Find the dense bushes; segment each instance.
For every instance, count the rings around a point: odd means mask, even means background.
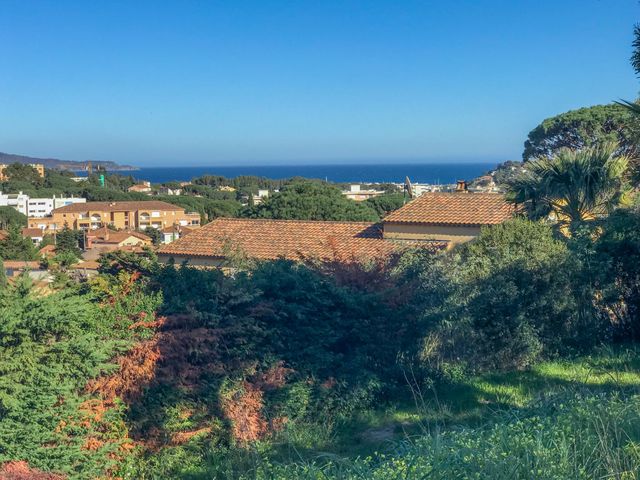
[[[102,258],[101,275],[86,283],[38,297],[31,291],[25,276],[0,290],[0,460],[25,460],[35,469],[59,471],[77,479],[115,472],[127,478],[197,478],[254,473],[265,476],[310,478],[338,474],[340,466],[272,467],[267,463],[285,450],[299,452],[329,449],[337,432],[363,412],[407,401],[427,388],[455,389],[472,373],[527,368],[543,358],[582,352],[603,341],[637,339],[638,311],[639,216],[633,212],[621,212],[566,239],[542,223],[518,219],[484,230],[477,240],[436,256],[416,248],[388,261],[362,265],[337,262],[301,264],[283,260],[257,263],[232,275],[180,266],[158,266],[153,254],[112,253]],[[595,442],[593,426],[585,420],[591,413],[625,426],[625,433],[635,436],[638,421],[615,400],[601,399],[609,406],[601,412],[592,399],[495,426],[423,438],[394,459],[376,458],[349,464],[346,479],[421,474],[472,476],[483,468],[499,477],[511,466],[514,478],[525,478],[526,458],[552,478],[616,472],[634,465],[634,447],[611,443],[618,437],[599,432],[607,450],[592,461],[583,455]],[[509,438],[518,461],[510,465],[504,458],[508,443]],[[551,447],[555,443],[575,456],[558,458]],[[532,434],[536,432],[540,448],[531,448]],[[129,453],[130,437],[140,447]],[[580,433],[584,439],[562,441]]]
[[[332,185],[317,181],[297,181],[283,186],[279,192],[271,195],[258,205],[249,208],[242,215],[251,218],[265,218],[311,220],[356,221],[378,221],[379,217],[374,208],[363,202],[355,202],[345,197],[338,188]]]
[[[145,296],[141,305],[139,288],[129,279],[122,278],[116,292],[108,282],[95,289],[65,290],[45,296],[32,290],[28,277],[23,276],[0,291],[0,461],[22,460],[39,469],[64,473],[70,478],[79,479],[101,477],[114,470],[120,459],[124,457],[129,447],[122,403],[117,399],[105,403],[99,392],[90,393],[86,388],[90,379],[112,372],[117,368],[111,360],[119,353],[127,350],[135,340],[142,338],[132,326],[140,316],[152,317],[158,305],[153,297]]]
[[[477,368],[522,368],[532,363],[542,355],[551,355],[574,346],[589,344],[598,340],[593,331],[585,331],[578,309],[573,275],[579,267],[562,241],[555,239],[551,229],[538,223],[518,219],[485,230],[476,241],[462,246],[451,254],[434,260],[437,264],[422,271],[424,296],[429,297],[435,290],[440,292],[426,307],[425,314],[433,328],[427,337],[425,355],[427,360],[453,361],[459,359]]]

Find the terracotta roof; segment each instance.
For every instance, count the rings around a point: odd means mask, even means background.
[[[42,229],[36,228],[23,228],[21,232],[24,237],[42,237],[43,233]]]
[[[55,253],[56,249],[56,246],[51,244],[47,245],[43,246],[45,247],[40,248],[39,253],[44,255],[45,254],[51,253]]]
[[[32,261],[10,260],[6,260],[2,263],[4,263],[4,269],[28,269],[35,270],[40,269],[40,261]]]
[[[82,261],[71,266],[70,268],[73,269],[79,269],[96,270],[100,267],[100,263],[95,261],[87,260],[89,261]]]
[[[161,230],[162,233],[180,233],[184,235],[192,231],[194,229],[186,226],[176,225],[172,225],[166,227]]]
[[[147,242],[152,242],[150,237],[139,232],[131,231],[115,231],[111,230],[106,227],[101,227],[101,228],[87,232],[87,237],[98,243],[113,243],[117,244],[133,236],[134,237]]]
[[[358,259],[369,259],[389,254],[400,246],[383,240],[380,225],[371,223],[286,220],[218,218],[172,243],[161,247],[158,254],[219,258],[227,256],[236,249],[251,258],[262,259],[270,259],[285,258],[297,260],[304,258],[332,259],[338,257],[352,257]]]
[[[185,211],[182,207],[171,204],[167,202],[151,200],[152,201],[124,201],[102,202],[91,202],[71,204],[53,210],[53,213],[75,213],[91,211],[100,211],[107,212],[144,210],[145,211],[157,210],[164,211]]]
[[[500,194],[484,193],[425,193],[392,213],[383,219],[383,223],[405,223],[443,225],[466,225],[473,226],[498,224],[510,218],[514,212],[514,206],[506,201],[504,196]]]
[[[128,191],[147,191],[151,190],[151,187],[147,185],[143,184],[137,184],[128,188]]]

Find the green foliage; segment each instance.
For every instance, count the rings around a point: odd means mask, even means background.
[[[99,260],[100,265],[99,269],[100,273],[112,275],[116,275],[123,271],[131,274],[137,272],[148,276],[154,274],[158,268],[156,253],[151,249],[146,247],[140,252],[129,252],[121,250],[105,253],[100,255]]]
[[[592,147],[604,143],[616,143],[619,147],[619,153],[633,155],[636,148],[635,136],[630,129],[631,123],[631,115],[627,109],[617,104],[600,105],[571,111],[546,119],[529,133],[522,159],[526,161],[542,157],[551,158],[560,148],[567,148],[577,150],[587,147]]]
[[[19,459],[28,461],[34,467],[62,472],[76,479],[102,476],[115,462],[109,455],[117,451],[125,429],[118,407],[105,411],[103,421],[97,423],[91,420],[91,414],[85,410],[90,397],[81,392],[88,379],[113,368],[108,362],[117,345],[115,336],[88,297],[62,292],[43,297],[31,293],[28,286],[22,280],[0,297],[0,462]],[[102,447],[96,450],[85,449],[85,442],[92,437],[100,440]]]
[[[389,193],[370,198],[365,201],[365,203],[372,207],[380,218],[383,218],[391,212],[403,206],[407,200],[403,194],[399,193]]]
[[[7,166],[4,173],[8,177],[10,181],[20,181],[36,186],[40,186],[43,184],[43,180],[36,169],[27,164],[17,163],[13,163]]]
[[[532,364],[542,355],[551,355],[575,345],[597,341],[597,330],[586,329],[589,319],[578,316],[576,295],[570,274],[580,267],[571,256],[565,244],[555,238],[550,228],[538,223],[518,219],[490,228],[484,229],[476,241],[462,246],[450,256],[440,257],[423,266],[421,275],[426,317],[433,327],[426,336],[424,356],[426,361],[433,365],[461,360],[474,368],[521,368]]]
[[[534,219],[543,218],[553,214],[560,226],[574,229],[583,222],[593,220],[610,213],[613,209],[626,202],[628,191],[625,176],[628,165],[628,157],[615,155],[616,145],[608,143],[578,151],[563,149],[556,152],[550,159],[542,158],[528,163],[528,172],[514,181],[510,188],[514,201],[524,206],[529,216]]]
[[[11,227],[17,227],[22,228],[27,226],[28,219],[27,219],[26,215],[22,214],[12,207],[2,206],[0,209],[0,230],[7,230]]]
[[[66,223],[62,230],[56,234],[56,251],[58,255],[61,254],[72,255],[79,259],[82,253],[79,246],[84,238],[84,232],[70,229]]]
[[[601,288],[601,301],[604,305],[607,313],[614,318],[613,324],[616,328],[616,335],[626,340],[631,339],[636,340],[640,339],[640,212],[634,211],[620,210],[610,217],[602,225],[603,231],[601,236],[596,240],[592,271]]]
[[[0,240],[0,258],[7,260],[26,260],[24,261],[36,260],[38,256],[37,251],[32,242],[31,239],[23,237],[20,230],[16,225],[9,228],[7,236],[2,240]]]
[[[305,220],[363,221],[375,221],[380,220],[374,209],[362,203],[355,202],[343,196],[339,189],[326,183],[315,181],[307,181],[305,182],[294,182],[283,187],[279,192],[271,195],[258,205],[248,208],[243,215],[252,218],[298,219]]]
[[[425,435],[400,445],[395,455],[378,455],[352,461],[318,461],[289,465],[260,463],[255,474],[240,478],[275,479],[323,479],[327,478],[380,480],[416,478],[445,479],[455,478],[528,479],[534,478],[544,480],[611,478],[635,478],[640,472],[640,432],[639,397],[625,398],[597,396],[561,399],[529,412],[508,411],[494,423],[480,427],[441,432],[436,429],[432,435]]]

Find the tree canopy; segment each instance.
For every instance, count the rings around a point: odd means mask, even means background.
[[[617,145],[613,143],[606,143],[599,146],[586,148],[579,150],[561,149],[550,158],[543,157],[528,163],[528,171],[522,176],[513,181],[510,188],[515,201],[525,206],[530,217],[535,218],[543,218],[553,213],[561,225],[569,226],[600,217],[609,213],[624,201],[626,192],[625,175],[629,163],[627,157],[616,155]]]
[[[245,217],[254,218],[292,219],[311,220],[356,221],[378,221],[379,217],[375,210],[368,205],[356,202],[345,197],[338,188],[323,182],[315,181],[301,181],[286,185],[278,193],[274,193],[257,205],[248,207],[245,213]]]
[[[522,159],[526,161],[541,157],[549,158],[561,148],[580,149],[606,142],[617,142],[621,153],[631,154],[635,151],[636,145],[631,127],[632,119],[628,109],[618,104],[611,104],[607,105],[599,105],[566,112],[544,120],[528,134]]]
[[[26,227],[28,220],[26,216],[18,211],[12,207],[6,206],[2,206],[0,209],[0,229],[6,230],[12,226],[21,227]]]

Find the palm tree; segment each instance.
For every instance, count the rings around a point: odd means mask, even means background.
[[[540,158],[526,164],[527,173],[510,184],[510,192],[514,202],[523,206],[530,218],[554,218],[561,227],[570,229],[582,222],[593,220],[608,214],[616,207],[626,202],[627,188],[625,174],[630,160],[624,155],[617,156],[615,152],[618,147],[614,142],[579,150],[561,149],[551,158]]]

